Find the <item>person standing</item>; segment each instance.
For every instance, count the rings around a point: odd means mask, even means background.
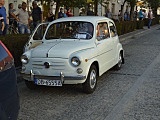
[[[68,8],[67,11],[66,15],[69,17],[72,17],[73,15],[72,11],[71,13],[71,8]]]
[[[27,4],[24,2],[22,4],[22,8],[12,13],[12,16],[16,19],[18,23],[18,27],[20,34],[26,34],[24,33],[29,34],[30,32],[29,26],[30,18],[29,20],[29,15],[26,9],[27,8]]]
[[[51,22],[54,20],[54,15],[50,7],[48,10],[47,18],[48,20],[46,21]]]
[[[9,6],[9,25],[13,24],[15,28],[16,26],[17,28],[17,23],[15,19],[11,14],[16,11],[14,8],[13,3],[10,3]]]
[[[0,8],[0,13],[2,16],[3,17],[5,26],[3,31],[3,35],[6,35],[7,33],[8,26],[7,17],[6,8],[4,7],[5,1],[6,0],[0,0],[0,6],[1,10]]]
[[[140,9],[139,14],[139,20],[143,20],[144,16],[143,15],[142,9]]]
[[[63,8],[60,8],[60,12],[58,14],[58,18],[63,18],[64,17]]]
[[[118,15],[118,20],[121,21],[122,21],[122,14],[121,10],[119,10]]]
[[[151,8],[148,13],[148,26],[149,30],[152,22],[153,16],[153,14]]]
[[[67,9],[64,9],[64,18],[68,17],[66,13],[67,13]]]
[[[22,5],[20,3],[18,6],[18,9],[21,9],[22,7]]]
[[[110,9],[107,9],[105,16],[106,17],[110,18],[111,20],[113,18],[112,13],[111,14]]]
[[[87,12],[87,16],[94,16],[94,13],[91,9],[90,7]]]
[[[3,35],[3,33],[5,25],[4,20],[1,14],[0,15],[0,35]]]
[[[38,6],[36,1],[33,1],[32,4],[33,7],[31,15],[32,15],[33,20],[33,24],[34,28],[40,23],[44,20],[43,19],[41,8],[39,7]]]

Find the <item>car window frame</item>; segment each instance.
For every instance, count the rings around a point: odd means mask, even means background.
[[[109,21],[109,30],[110,30],[110,35],[111,37],[116,37],[117,36],[117,30],[115,24],[113,22]],[[114,34],[111,34],[114,33]],[[112,29],[112,28],[114,28]],[[115,29],[113,30],[113,29]],[[114,31],[114,32],[113,32]]]
[[[109,31],[109,26],[107,21],[99,22],[97,23],[97,26],[96,26],[96,37],[98,41],[104,40],[110,38],[110,31]],[[97,35],[100,34],[104,32],[104,36],[103,35],[102,36],[101,35]],[[104,31],[100,31],[100,29],[102,30],[104,28],[106,27],[106,29],[104,29]],[[100,26],[100,23],[102,26]],[[100,33],[100,32],[102,32]],[[106,26],[105,25],[106,25]],[[100,28],[101,27],[101,28]],[[108,32],[108,33],[107,33]],[[106,34],[106,35],[105,35]]]

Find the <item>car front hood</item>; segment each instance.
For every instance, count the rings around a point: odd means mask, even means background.
[[[72,41],[57,41],[55,42],[45,43],[39,46],[32,50],[32,58],[42,58],[49,57],[64,58],[69,58],[69,55],[75,52],[82,50],[89,49],[93,47],[92,45],[87,43],[88,42]]]

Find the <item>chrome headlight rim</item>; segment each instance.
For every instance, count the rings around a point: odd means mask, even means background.
[[[21,61],[23,64],[27,64],[29,61],[29,60],[28,56],[24,55],[21,56]]]
[[[75,67],[79,66],[81,63],[80,59],[77,57],[75,56],[71,58],[71,64]]]

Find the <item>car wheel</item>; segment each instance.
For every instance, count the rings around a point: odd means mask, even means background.
[[[94,92],[96,88],[97,82],[97,69],[95,65],[92,65],[89,71],[88,77],[87,78],[85,82],[84,84],[83,82],[83,89],[85,93],[89,94]]]
[[[36,89],[37,86],[33,83],[35,82],[25,80],[25,83],[28,88],[32,90],[35,89]]]
[[[122,66],[122,54],[120,52],[119,57],[119,59],[117,64],[115,66],[115,70],[120,70]]]

